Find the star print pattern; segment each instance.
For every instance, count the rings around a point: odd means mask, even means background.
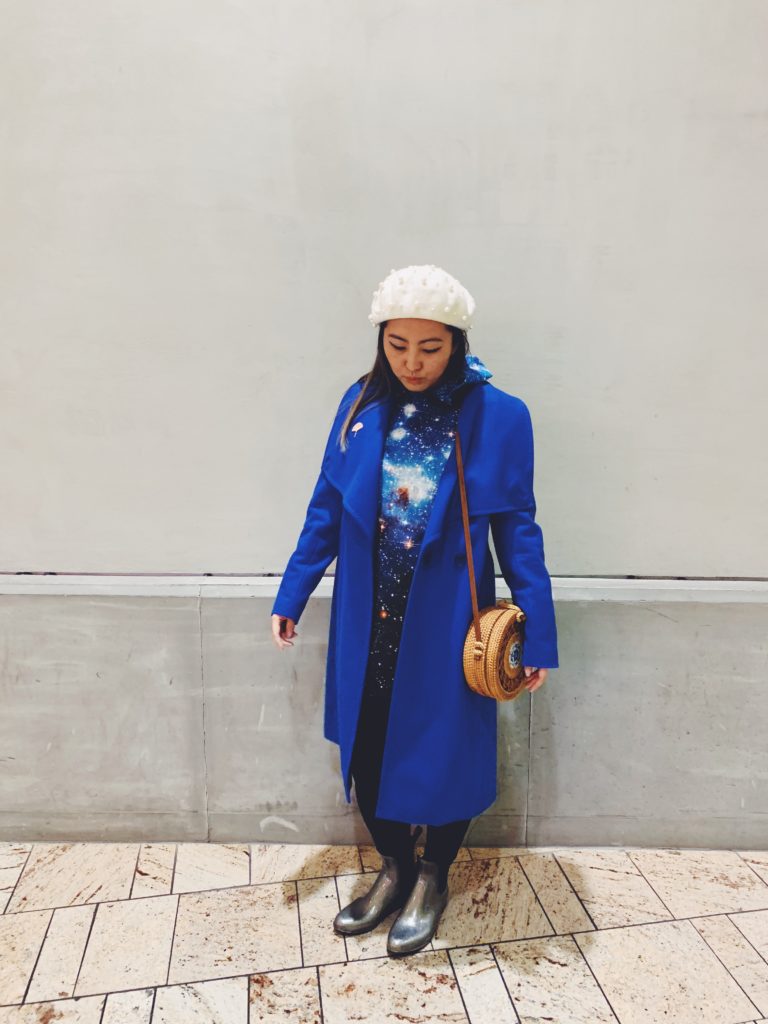
[[[492,374],[476,355],[468,354],[459,375],[441,378],[436,384],[421,392],[410,391],[398,382],[391,402],[381,467],[374,569],[374,608],[366,683],[375,693],[388,697],[391,691],[407,601],[413,574],[439,483],[455,443],[454,438],[460,405],[468,387],[485,382]]]

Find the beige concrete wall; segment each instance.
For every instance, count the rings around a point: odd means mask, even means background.
[[[460,276],[478,300],[473,346],[503,388],[524,397],[532,409],[537,441],[537,497],[554,575],[766,576],[765,378],[768,137],[765,133],[767,6],[760,0],[479,4],[214,4],[174,0],[137,4],[10,0],[2,5],[0,77],[0,432],[2,447],[0,572],[280,573],[296,539],[335,402],[344,387],[371,364],[375,333],[366,320],[372,290],[393,265],[435,261]]]

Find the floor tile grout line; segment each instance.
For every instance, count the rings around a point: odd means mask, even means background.
[[[169,893],[164,895],[174,895],[174,889],[178,859],[179,849],[180,843],[176,842],[174,852],[174,857],[171,874],[170,889]]]
[[[154,992],[153,1007],[157,991],[161,989],[203,984],[210,981],[233,980],[244,977],[249,978],[264,974],[280,974],[303,969],[303,964],[296,964],[287,967],[270,969],[265,971],[251,970],[233,975],[187,979],[183,981],[158,985],[141,985],[123,989],[117,989],[85,994],[81,996],[68,996],[57,999],[46,999],[17,1004],[3,1004],[12,1007],[29,1006],[33,1007],[49,1003],[54,1004],[72,999],[103,996],[105,1000],[111,995],[142,991],[152,987]],[[554,935],[536,935],[526,936],[520,939],[499,939],[442,947],[432,950],[420,950],[410,956],[409,960],[439,952],[449,953],[453,950],[467,950],[486,945],[490,950],[511,1000],[504,976],[496,952],[496,947],[535,939],[572,938],[578,934],[591,935],[592,930],[570,933],[561,933]],[[376,960],[392,960],[387,952],[371,956],[359,957],[352,960],[334,961],[313,965],[318,972],[320,967],[344,966],[350,964],[361,964]],[[616,927],[636,927],[632,925],[624,925],[599,930],[604,931],[612,930]],[[668,922],[648,922],[663,924]],[[580,947],[575,943],[580,952],[583,957]]]
[[[583,949],[573,935],[570,935],[571,942],[576,948],[581,959],[585,964],[590,974],[591,974],[598,989],[605,1000],[606,1004],[616,1020],[617,1024],[622,1024],[618,1014],[615,1010],[584,953]]]
[[[299,953],[302,967],[307,966],[304,961],[304,956],[302,936],[300,902],[298,880],[294,880],[292,882],[296,898],[296,907],[297,923],[299,938]]]
[[[38,949],[36,957],[25,986],[22,998],[21,1003],[24,1004],[37,968],[42,952],[43,947],[48,936],[55,912],[55,909],[51,909],[49,917],[42,940]]]
[[[565,870],[559,860],[557,854],[553,853],[552,857],[563,877],[566,883],[570,888],[579,904],[582,908],[585,915],[592,925],[594,930],[599,930],[586,904],[582,898]]]
[[[709,912],[696,912],[676,917],[672,914],[667,918],[651,918],[645,921],[620,923],[616,925],[596,926],[588,910],[584,907],[585,912],[594,925],[594,929],[577,929],[572,932],[554,932],[559,935],[570,934],[584,934],[593,931],[603,931],[624,927],[637,927],[649,924],[711,917],[726,914],[735,916],[768,910],[768,898],[765,905],[735,910],[720,910]],[[251,885],[222,886],[209,889],[191,890],[180,893],[153,894],[127,899],[92,901],[92,905],[99,906],[106,904],[131,903],[141,900],[161,899],[171,895],[198,895],[205,893],[225,892],[234,889],[251,887]],[[37,907],[15,912],[5,916],[12,917],[49,910],[67,909],[74,906],[91,905],[87,902],[68,904],[61,906]],[[303,878],[254,883],[254,886],[282,885],[294,881],[314,881],[331,879],[333,875],[326,875]],[[342,873],[341,877],[362,876],[373,872],[348,872]],[[474,862],[466,861],[461,863],[473,864],[482,863],[486,860],[507,860],[511,857],[497,857]],[[577,893],[575,894],[580,903],[584,906]]]
[[[754,869],[753,865],[748,862],[744,857],[735,850],[729,850],[728,852],[734,853],[740,860],[761,882],[768,887],[768,882]]]
[[[738,926],[735,921],[731,921],[731,922],[737,930],[741,938],[749,944],[759,957],[768,965],[768,957],[763,954],[741,930]],[[731,916],[731,912],[726,911],[722,914],[730,920]]]
[[[341,904],[341,899],[338,882],[338,875],[334,874],[334,880],[337,898],[337,905],[339,909],[342,909]],[[342,933],[342,937],[344,948],[345,958],[345,962],[349,962],[349,948],[347,944],[347,936]],[[332,921],[331,923],[331,928],[333,928]],[[319,973],[318,975],[318,981],[319,979]]]
[[[513,858],[517,861],[518,866],[530,888],[534,897],[552,930],[555,935],[556,930],[550,917],[545,908],[541,898],[536,888],[531,881],[520,859],[519,854]]]
[[[705,936],[700,933],[691,920],[686,923],[688,923],[693,931],[698,940],[701,940],[721,965],[725,971],[743,993],[745,997],[759,1013],[759,1008],[727,966],[717,951],[708,941]],[[745,936],[742,935],[738,928],[739,935],[747,941]],[[733,925],[734,929],[737,926]],[[727,917],[728,915],[721,915]]]
[[[719,962],[720,962],[724,969],[744,993],[745,997],[751,1002],[756,1009],[759,1009],[746,992],[715,950],[693,924],[691,919],[706,916],[721,916],[717,914],[711,915],[694,915],[684,918],[677,918],[672,914],[672,920],[685,920],[689,922],[694,931],[705,943]],[[658,893],[649,879],[643,871],[642,866],[634,860],[632,855],[633,851],[627,849],[626,854],[632,863],[665,908],[671,914],[671,909]],[[745,941],[749,942],[749,939],[745,936],[734,922],[731,922]],[[722,912],[722,916],[728,917],[730,912]],[[720,852],[732,852],[739,856],[736,851],[731,850],[727,851],[717,851]],[[761,956],[758,950],[753,947],[758,955]],[[744,913],[749,913],[752,911],[741,911]],[[756,877],[760,878],[756,871],[755,873]],[[747,864],[748,868],[752,866]]]
[[[7,913],[12,901],[19,883],[31,857],[32,853],[35,848],[35,843],[32,843],[14,884],[11,890],[7,904],[3,912],[4,916]]]
[[[496,966],[497,971],[500,976],[517,1021],[520,1024],[520,1018],[505,977],[497,958],[493,943],[486,943],[489,949]]]
[[[324,1024],[324,1015],[322,997],[322,992],[320,974],[320,965],[315,965],[316,980],[318,996],[318,1000],[320,1013],[320,1024]]]
[[[168,959],[168,964],[166,974],[166,986],[170,985],[170,970],[172,962],[177,926],[179,912],[181,899],[181,894],[170,894],[176,896],[176,906],[169,950]]]
[[[466,1024],[472,1024],[472,1019],[470,1015],[465,1001],[464,996],[453,961],[450,954],[450,950],[446,948],[443,951],[450,967],[456,984],[457,991],[463,1007],[466,1019]],[[439,952],[433,948],[430,951],[434,953]]]
[[[544,844],[540,846],[515,845],[503,846],[482,844],[474,846],[462,843],[460,849],[465,849],[468,854],[467,860],[494,860],[526,854],[565,854],[583,852],[622,852],[633,855],[664,853],[685,854],[701,853],[706,855],[732,853],[754,873],[759,882],[768,890],[768,884],[737,849],[720,847],[640,846],[633,844]],[[196,840],[175,840],[169,839],[145,841],[137,839],[95,841],[97,840],[72,840],[38,841],[32,842],[19,874],[25,870],[29,858],[37,847],[113,846],[117,845],[140,846],[174,846],[187,845],[195,847],[237,846],[252,847],[257,845],[274,846],[286,845],[298,848],[313,847],[319,844],[302,843],[282,844],[278,842],[257,843],[253,840],[243,840],[235,842]],[[355,850],[353,856],[357,857],[362,849],[375,850],[374,844],[349,842],[342,844],[322,844],[325,848]],[[503,850],[507,852],[480,856],[472,851],[483,849]],[[26,845],[26,841],[4,840],[9,845]],[[768,855],[768,851],[753,850],[749,852]],[[339,874],[361,873],[359,871],[343,872]],[[423,847],[425,843],[421,842],[416,845]],[[305,876],[307,877],[331,877],[327,876]],[[764,866],[768,869],[768,860]]]
[[[90,901],[96,904],[109,903],[134,902],[138,900],[162,898],[169,895],[189,895],[197,893],[227,891],[232,889],[283,884],[294,881],[318,881],[333,878],[333,874],[323,875],[302,876],[295,878],[287,878],[261,882],[249,883],[240,883],[224,886],[216,886],[208,889],[190,890],[179,893],[155,893],[137,897]],[[33,913],[49,909],[65,909],[72,906],[88,905],[89,901],[83,903],[66,904],[62,906],[36,907],[14,912],[7,916],[12,917],[27,913]],[[359,876],[372,873],[370,871],[355,871],[351,872],[342,872],[341,876]]]
[[[77,986],[87,950],[93,931],[100,903],[94,904],[94,910],[92,914],[88,931],[74,981],[72,987],[72,995],[74,998],[77,988]]]
[[[650,880],[643,871],[641,865],[634,860],[630,851],[625,851],[625,854],[631,863],[636,869],[640,876],[646,883],[664,908],[674,918],[671,909],[662,898]]]
[[[140,861],[142,850],[146,844],[139,842],[138,847],[137,854],[135,862],[127,899],[132,899],[133,890],[135,885],[139,861]]]
[[[161,989],[186,987],[192,985],[200,985],[215,981],[236,980],[242,978],[250,978],[266,974],[280,974],[289,973],[293,971],[311,969],[324,966],[340,966],[348,963],[365,962],[369,959],[384,959],[380,956],[368,958],[362,958],[358,961],[331,961],[326,964],[304,966],[300,964],[282,968],[274,968],[266,970],[250,970],[233,975],[229,975],[210,977],[197,977],[177,982],[154,985],[150,984],[139,985],[129,988],[113,989],[96,992],[91,992],[78,996],[67,996],[20,1003],[0,1004],[0,1009],[41,1006],[50,1003],[59,1003],[87,998],[96,998],[149,990],[156,992]]]

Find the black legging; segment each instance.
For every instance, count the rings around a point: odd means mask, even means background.
[[[364,690],[356,738],[351,761],[351,768],[359,809],[379,853],[404,859],[410,846],[411,825],[405,822],[377,817],[375,811],[378,795],[382,760],[391,695],[374,691],[369,685]],[[440,867],[439,888],[444,888],[450,865],[455,859],[472,819],[454,821],[440,825],[427,825],[427,836],[423,855],[425,860],[437,862]]]

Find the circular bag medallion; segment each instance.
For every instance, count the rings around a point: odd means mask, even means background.
[[[509,644],[507,658],[507,670],[510,675],[516,674],[519,669],[521,664],[522,646],[518,640],[515,640]]]

